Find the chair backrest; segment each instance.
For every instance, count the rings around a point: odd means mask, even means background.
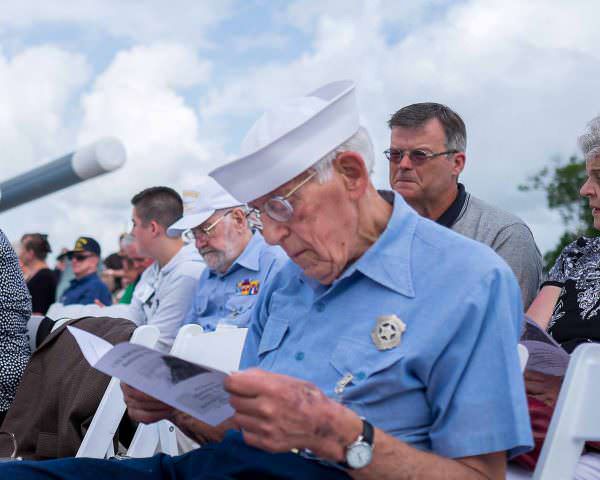
[[[542,450],[533,476],[534,480],[562,480],[572,478],[575,468],[583,449],[585,441],[589,440],[600,441],[600,411],[596,403],[600,397],[600,383],[597,377],[597,373],[600,369],[600,344],[586,343],[578,347],[574,352],[571,357]]]
[[[175,356],[210,367],[228,371],[234,371],[238,370],[243,346],[247,332],[247,328],[233,328],[219,329],[214,332],[204,332],[201,326],[194,324],[190,324],[180,328],[170,353]],[[138,458],[154,455],[158,448],[163,453],[174,455],[179,454],[175,427],[169,421],[163,421],[152,424],[139,426],[130,445],[127,456]]]
[[[77,453],[76,457],[103,458],[113,456],[113,439],[126,408],[118,379],[113,377],[107,388]],[[131,343],[153,348],[158,340],[160,332],[156,326],[145,325],[136,328],[130,340]]]
[[[27,323],[27,330],[30,347],[32,352],[37,348],[36,343],[37,332],[42,321],[45,316],[37,315],[32,315]]]
[[[528,361],[529,356],[529,352],[527,348],[522,344],[518,343],[518,352],[521,370],[521,372],[524,372]]]
[[[190,331],[183,335],[181,342],[177,345],[177,349],[173,349],[172,354],[186,360],[201,364],[205,366],[230,372],[238,370],[243,346],[247,333],[247,328],[226,328],[212,332],[200,333],[196,330]],[[189,326],[185,326],[182,330],[187,328]]]

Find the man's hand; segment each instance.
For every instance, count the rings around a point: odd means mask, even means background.
[[[222,440],[225,432],[229,429],[236,428],[230,420],[227,420],[220,424],[214,427],[203,422],[183,412],[176,410],[171,421],[177,425],[183,433],[194,440],[201,445],[203,445],[209,442],[218,442]]]
[[[563,377],[548,375],[534,371],[526,371],[524,376],[527,394],[528,394],[537,399],[554,408],[562,383]]]
[[[107,306],[98,299],[95,299],[94,302],[95,305],[101,308],[105,308],[103,307]]]
[[[233,418],[234,422],[242,429],[245,442],[260,449],[272,452],[285,452],[295,448],[306,448],[323,458],[339,462],[344,459],[345,447],[354,441],[362,431],[362,422],[355,413],[325,396],[317,387],[307,382],[289,377],[254,369],[230,375],[225,382],[225,388],[231,394],[230,403],[236,412]]]
[[[125,402],[127,406],[129,416],[132,420],[144,423],[151,423],[165,419],[171,420],[175,412],[174,408],[126,384],[121,383],[121,388],[123,392]]]

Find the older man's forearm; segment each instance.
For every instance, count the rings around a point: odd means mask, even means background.
[[[422,479],[433,480],[439,479],[450,480],[504,480],[505,474],[506,457],[505,452],[501,452],[459,459],[450,459],[434,454],[418,450],[386,434],[379,429],[375,429],[375,438],[372,462],[365,468],[348,472],[355,480],[418,480]]]

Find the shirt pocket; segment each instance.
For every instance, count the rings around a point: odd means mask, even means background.
[[[400,373],[400,364],[404,356],[403,352],[398,348],[386,350],[378,350],[375,345],[366,343],[358,342],[354,339],[341,337],[331,355],[330,362],[338,375],[336,384],[332,386],[335,398],[344,403],[351,402],[367,403],[376,398],[384,398],[397,392],[400,381],[397,377]]]
[[[248,313],[254,305],[256,297],[256,295],[251,296],[249,295],[241,296],[243,295],[232,295],[228,300],[225,306],[228,318],[235,320],[236,318]]]
[[[272,317],[271,316],[263,332],[258,348],[258,356],[261,368],[267,369],[269,365],[272,365],[274,361],[275,355],[287,333],[289,329],[288,320]]]

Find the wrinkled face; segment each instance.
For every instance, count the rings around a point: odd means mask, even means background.
[[[428,205],[435,204],[437,199],[446,196],[448,191],[455,188],[457,178],[464,165],[464,161],[456,162],[456,154],[448,154],[427,159],[422,165],[414,165],[406,154],[398,163],[390,162],[390,184],[393,190],[401,194],[406,201],[418,211],[421,212],[420,205]],[[445,133],[439,120],[434,118],[425,123],[421,128],[406,128],[394,126],[391,130],[390,149],[403,150],[413,150],[418,149],[430,153],[443,152],[447,150]]]
[[[594,226],[596,229],[600,229],[600,154],[586,161],[586,168],[588,177],[586,181],[583,185],[580,190],[581,195],[588,198],[594,221]]]
[[[80,278],[97,271],[97,268],[99,260],[98,256],[97,256],[90,252],[83,251],[74,253],[71,260],[72,264],[72,269],[75,277]]]
[[[235,229],[230,216],[228,215],[211,229],[209,235],[200,235],[196,237],[195,245],[209,269],[220,273],[224,273],[238,256],[238,250],[241,240],[241,235]],[[216,212],[195,229],[206,228],[224,216],[225,212]]]
[[[135,206],[132,212],[132,228],[131,233],[135,238],[139,252],[143,256],[151,256],[153,237],[150,222],[146,225],[144,225],[142,219],[138,216]]]
[[[340,174],[334,170],[331,181],[321,184],[314,178],[288,198],[294,210],[292,218],[286,222],[277,222],[264,213],[264,203],[272,196],[284,196],[303,180],[309,173],[305,172],[286,184],[264,196],[250,202],[250,206],[261,211],[261,220],[263,224],[263,236],[268,243],[281,246],[293,262],[302,268],[305,274],[325,285],[331,284],[344,270],[351,260],[353,243],[357,236],[358,213],[355,205],[349,200]]]
[[[143,256],[139,253],[136,242],[134,242],[124,247],[125,258],[124,267],[124,274],[129,281],[133,282],[146,268],[152,264],[153,260],[152,258]]]

